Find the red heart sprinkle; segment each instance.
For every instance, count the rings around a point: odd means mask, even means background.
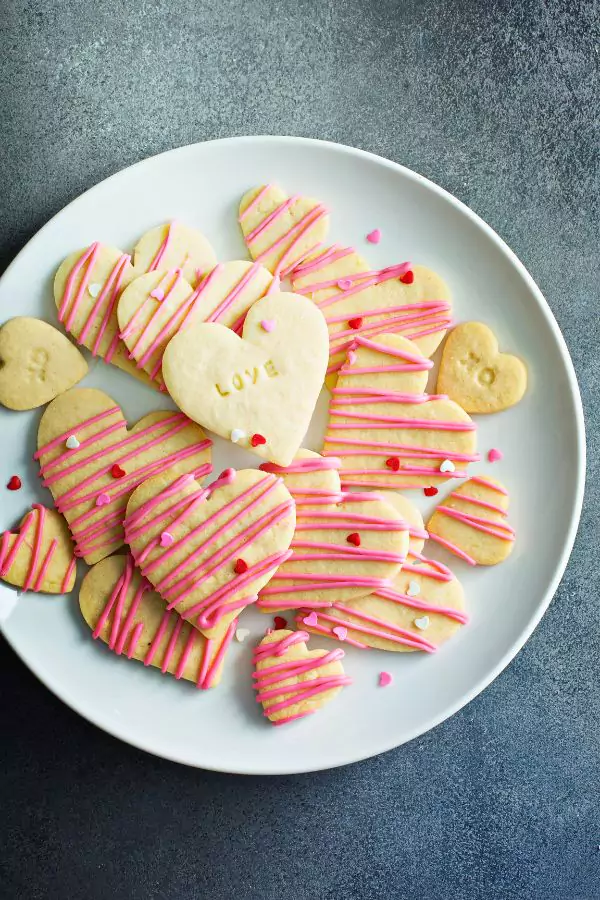
[[[401,282],[408,285],[414,283],[414,273],[411,269],[399,277]]]
[[[124,469],[121,468],[118,464],[114,464],[111,469],[111,474],[113,478],[120,478],[124,477],[126,473]]]
[[[347,542],[357,547],[361,545],[361,539],[359,533],[355,532],[350,534],[346,537]]]
[[[363,323],[363,317],[356,317],[348,320],[349,327],[356,330],[360,329]]]
[[[423,489],[424,495],[428,497],[434,496],[438,494],[438,488],[434,487],[435,486],[431,486]]]
[[[22,486],[21,479],[17,475],[13,475],[7,484],[7,488],[12,491],[19,490]]]
[[[248,564],[242,559],[240,558],[235,561],[234,570],[237,575],[244,574],[248,569]]]
[[[390,470],[397,472],[400,467],[400,461],[398,457],[391,457],[385,460],[385,464]]]
[[[250,443],[253,448],[257,446],[266,444],[266,438],[260,434],[256,433],[251,436]]]
[[[274,616],[274,626],[276,630],[282,629],[286,628],[288,623],[286,619],[280,616]]]

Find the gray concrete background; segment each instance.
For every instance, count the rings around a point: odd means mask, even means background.
[[[599,515],[598,439],[599,325],[599,3],[594,0],[320,0],[174,0],[167,2],[5,0],[0,5],[0,199],[0,261],[3,267],[46,220],[80,192],[112,173],[150,154],[197,140],[250,133],[296,134],[325,138],[369,149],[414,168],[456,194],[495,228],[528,266],[554,311],[573,355],[586,407],[590,462],[584,515],[569,569],[547,615],[526,647],[503,675],[469,707],[424,737],[382,757],[331,773],[274,779],[229,777],[185,769],[121,745],[76,716],[44,689],[4,645],[2,656],[1,898],[213,900],[476,900],[593,900],[600,897]]]

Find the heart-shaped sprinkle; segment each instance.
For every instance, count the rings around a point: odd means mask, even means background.
[[[241,575],[245,573],[248,569],[248,564],[242,559],[240,558],[236,560],[234,566],[234,570],[237,575]]]
[[[487,455],[488,461],[491,463],[502,460],[503,458],[503,452],[496,448],[491,448]]]
[[[114,478],[123,478],[126,474],[125,470],[121,468],[118,464],[114,464],[111,468],[111,476]]]
[[[429,626],[430,623],[429,616],[425,615],[414,620],[414,623],[417,628],[421,630],[426,630]]]
[[[415,580],[411,580],[406,590],[407,595],[412,597],[418,595],[420,592],[420,586]]]
[[[80,447],[80,442],[75,435],[69,435],[66,441],[65,445],[67,449],[76,449]]]
[[[347,361],[346,359],[347,364],[351,365],[355,363],[357,358],[357,354],[354,350],[350,350],[347,355]]]
[[[398,471],[400,467],[400,461],[398,457],[391,457],[386,459],[385,464],[387,467],[393,471]]]
[[[348,320],[348,324],[352,329],[357,330],[361,328],[363,323],[363,317],[355,317]]]
[[[455,467],[454,463],[450,460],[446,459],[441,463],[440,468],[440,473],[451,473],[455,471]]]
[[[350,533],[346,538],[347,542],[357,547],[361,546],[361,540],[360,536],[358,532]]]
[[[380,243],[381,237],[381,233],[380,229],[375,229],[366,235],[366,239],[369,243],[376,244]]]
[[[239,627],[235,632],[235,637],[238,642],[243,643],[250,633],[250,629]]]
[[[343,626],[337,626],[332,629],[332,633],[341,641],[345,640],[347,636],[347,628]]]
[[[276,327],[276,321],[273,319],[263,319],[260,323],[261,328],[265,331],[269,333],[273,332]]]
[[[337,286],[343,291],[348,290],[352,287],[352,281],[346,278],[342,278],[337,282]]]
[[[281,616],[274,616],[274,626],[275,630],[285,629],[287,626],[287,620]]]
[[[161,547],[167,547],[171,546],[174,542],[174,538],[172,534],[167,531],[163,531],[160,536],[160,543]]]
[[[430,497],[437,495],[439,491],[437,490],[439,489],[434,486],[424,487],[423,492],[425,496]]]
[[[17,475],[13,475],[9,480],[7,484],[7,488],[12,491],[15,491],[20,489],[22,485],[21,479]]]
[[[317,613],[313,611],[302,620],[305,625],[312,627],[318,626],[318,618]]]
[[[108,505],[111,501],[109,495],[105,493],[100,493],[96,499],[96,507],[100,507]]]
[[[266,444],[266,438],[260,434],[256,433],[251,436],[250,443],[252,447],[257,447],[257,446]]]
[[[379,675],[379,686],[384,687],[389,686],[393,681],[393,677],[390,672],[382,671]]]
[[[399,280],[404,284],[408,285],[414,283],[414,273],[411,269],[402,275]]]
[[[165,295],[164,290],[160,287],[156,287],[149,294],[150,298],[155,299],[160,302],[164,300]]]
[[[100,293],[102,289],[102,285],[99,283],[92,283],[87,287],[88,292],[93,299],[97,298]]]
[[[247,436],[243,430],[235,428],[231,432],[230,438],[233,443],[237,443],[245,438]]]

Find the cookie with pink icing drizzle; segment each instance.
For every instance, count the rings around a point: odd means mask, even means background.
[[[150,479],[139,486],[129,500],[125,525],[125,537],[137,565],[169,606],[211,638],[223,624],[233,621],[244,607],[255,602],[259,591],[287,558],[295,524],[294,503],[282,480],[274,475],[251,469],[239,470],[228,469],[207,488],[203,488],[188,474],[173,481],[168,472]],[[174,540],[166,543],[160,537],[167,532]]]
[[[506,519],[509,502],[509,492],[500,482],[487,476],[472,476],[469,480],[446,497],[436,508],[427,525],[428,532],[432,539],[449,551],[471,565],[495,565],[506,559],[514,549],[515,531]]]
[[[178,473],[189,472],[200,478],[211,472],[211,442],[200,428],[179,412],[158,411],[142,418],[129,430],[121,409],[111,397],[100,390],[75,388],[59,396],[45,410],[38,427],[38,449],[34,456],[40,463],[42,482],[52,492],[57,509],[66,518],[75,542],[75,553],[91,565],[123,545],[123,521],[128,498],[136,486],[154,474],[164,471],[171,480]]]
[[[133,263],[136,276],[148,272],[164,272],[175,269],[181,270],[183,277],[194,287],[206,273],[212,270],[217,262],[215,252],[207,239],[201,232],[178,221],[172,221],[152,228],[141,237],[134,248]]]
[[[21,589],[45,593],[57,594],[68,593],[73,589],[76,576],[76,562],[73,550],[73,544],[65,521],[59,513],[36,502],[23,518],[17,532],[7,531],[3,532],[0,538],[0,579]]]
[[[117,655],[141,661],[146,666],[156,667],[163,673],[190,681],[199,689],[206,689],[216,686],[220,680],[223,661],[235,629],[235,623],[223,627],[213,638],[208,639],[173,611],[168,611],[164,602],[134,566],[130,556],[115,555],[100,561],[84,576],[79,595],[79,604],[83,617],[92,630],[94,639],[100,639]]]
[[[326,458],[320,454],[304,448],[300,448],[291,464],[285,467],[270,463],[263,463],[259,467],[262,471],[269,472],[281,476],[295,502],[297,511],[300,515],[303,510],[314,507],[336,504],[342,500],[342,495],[339,475],[340,461],[332,457]]]
[[[309,636],[306,631],[291,631],[283,629],[268,633],[254,650],[253,659],[255,670],[253,675],[254,687],[257,692],[256,701],[262,704],[265,716],[275,725],[281,725],[309,716],[338,695],[343,687],[351,684],[351,678],[344,673],[342,662],[344,651],[340,648],[329,651],[323,650],[308,650],[306,644]]]

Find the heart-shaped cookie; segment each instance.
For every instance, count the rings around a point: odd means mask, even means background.
[[[18,317],[10,320],[0,328],[0,404],[14,410],[29,410],[50,402],[56,396],[72,387],[87,374],[88,366],[83,356],[64,335],[42,320],[26,317]]]
[[[515,531],[505,519],[509,503],[509,493],[500,482],[487,476],[472,476],[469,480],[447,496],[434,512],[426,527],[432,539],[471,565],[494,565],[501,562],[509,556],[514,547]]]
[[[297,267],[292,274],[293,289],[298,293],[310,296],[325,315],[330,335],[330,360],[328,373],[336,373],[343,364],[345,356],[357,335],[377,340],[382,333],[398,333],[413,341],[423,355],[430,356],[441,342],[451,321],[451,297],[448,287],[436,273],[422,266],[415,266],[407,262],[374,271],[365,259],[351,248],[334,245]]]
[[[246,244],[253,259],[259,262],[275,274],[284,276],[300,262],[318,249],[326,237],[329,225],[328,210],[317,200],[299,195],[287,196],[278,186],[269,184],[252,188],[242,198],[239,209],[239,220]]]
[[[57,271],[54,282],[54,293],[59,320],[73,337],[95,355],[150,384],[152,383],[144,371],[138,369],[129,358],[125,345],[120,341],[117,314],[117,304],[121,291],[135,278],[130,256],[113,247],[95,242],[86,249],[75,251],[64,260]]]
[[[521,401],[527,386],[527,370],[523,362],[516,356],[499,352],[497,339],[489,327],[479,322],[467,322],[459,325],[450,333],[444,347],[437,382],[437,390],[459,403],[467,413],[492,413],[506,409]]]
[[[207,636],[212,637],[215,629],[237,617],[244,607],[255,602],[258,592],[270,579],[280,564],[287,558],[295,524],[294,503],[280,478],[256,470],[228,470],[204,490],[190,475],[172,481],[167,472],[139,485],[128,502],[125,536],[137,565],[171,608],[200,628]]]
[[[76,563],[73,551],[73,545],[65,521],[59,513],[36,503],[23,518],[17,532],[6,531],[1,535],[0,550],[0,578],[6,582],[23,589],[46,593],[61,594],[70,592],[74,586],[76,575]]]
[[[216,265],[200,282],[195,290],[183,277],[180,269],[157,273],[152,272],[135,279],[123,292],[118,303],[118,316],[121,338],[129,348],[131,359],[152,378],[162,383],[161,369],[164,349],[175,334],[198,322],[216,322],[240,333],[249,307],[264,295],[273,281],[271,274],[262,266],[244,261],[235,261]]]
[[[341,486],[363,486],[402,489],[434,485],[449,478],[462,478],[467,464],[477,460],[475,424],[456,402],[441,396],[422,393],[431,361],[421,356],[414,344],[399,335],[380,335],[376,342],[363,337],[357,339],[355,348],[349,352],[347,361],[342,368],[331,401],[323,455],[339,457],[342,461]]]
[[[164,272],[168,270],[180,269],[184,278],[192,285],[196,285],[203,275],[212,269],[216,263],[216,257],[213,248],[202,233],[176,220],[155,227],[146,232],[139,240],[134,249],[133,258],[133,265],[137,275],[148,272]]]
[[[123,520],[129,495],[138,484],[158,472],[165,472],[170,479],[183,472],[190,472],[201,478],[211,472],[210,455],[211,442],[200,428],[179,412],[158,411],[142,418],[129,431],[121,409],[111,397],[99,390],[75,388],[56,398],[45,410],[38,427],[38,449],[34,457],[39,460],[44,485],[51,489],[58,511],[65,515],[76,545],[76,554],[92,564],[110,554],[123,544]]]
[[[256,700],[262,704],[265,716],[275,725],[282,725],[313,713],[334,698],[343,687],[352,683],[351,677],[345,675],[341,661],[345,652],[339,648],[331,651],[319,650],[309,651],[305,645],[310,636],[304,631],[291,631],[284,629],[268,633],[256,648],[253,655],[255,688],[257,692]]]
[[[273,462],[286,466],[291,462],[303,439],[316,404],[325,374],[328,350],[327,329],[322,314],[308,299],[288,293],[272,293],[258,301],[251,307],[246,317],[241,338],[228,328],[215,324],[197,324],[177,334],[168,344],[163,357],[163,379],[176,404],[190,417],[225,438],[237,437],[237,442]]]
[[[82,583],[79,596],[80,609],[95,638],[99,638],[117,654],[142,661],[145,666],[153,666],[166,673],[191,681],[200,689],[208,689],[219,684],[224,657],[233,635],[235,624],[224,627],[214,638],[208,639],[173,611],[168,611],[164,602],[134,566],[130,556],[116,555],[100,561],[86,575]]]
[[[339,476],[340,460],[333,457],[327,458],[313,451],[301,448],[290,465],[286,467],[270,463],[264,463],[259,466],[260,470],[273,473],[281,476],[295,503],[297,510],[325,505],[334,505],[342,501],[342,495]]]

